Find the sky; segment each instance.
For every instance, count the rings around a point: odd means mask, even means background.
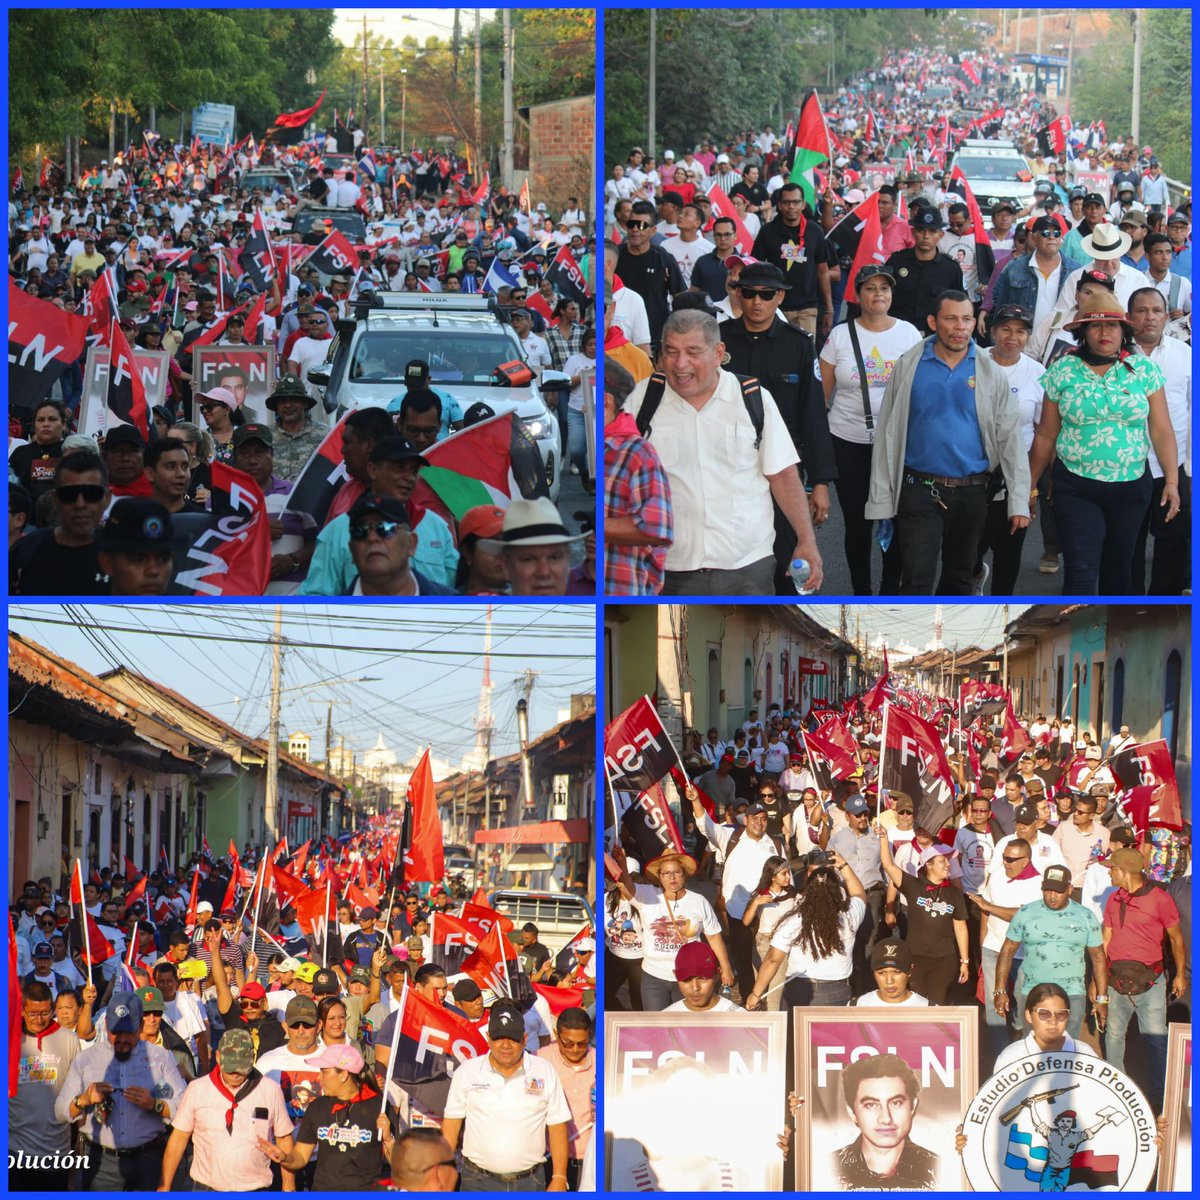
[[[403,763],[430,742],[434,756],[456,765],[475,742],[474,721],[480,690],[486,609],[483,605],[362,606],[286,604],[282,606],[284,646],[280,733],[309,732],[313,759],[324,759],[327,712],[332,701],[333,742],[361,751],[375,745],[379,733]],[[261,738],[268,730],[274,605],[206,605],[181,602],[168,605],[10,606],[10,629],[97,675],[120,664],[175,690],[244,733]],[[555,725],[573,693],[595,693],[595,618],[592,606],[493,606],[492,671],[493,757],[516,751],[515,705],[524,670],[538,672],[529,704],[531,737]]]
[[[453,31],[453,8],[389,8],[375,9],[335,9],[334,38],[346,46],[353,45],[355,37],[361,36],[364,11],[368,19],[368,32],[392,41],[398,45],[405,37],[414,37],[422,44],[432,35],[449,42]],[[463,38],[473,38],[475,10],[463,8],[460,17]],[[496,9],[482,9],[480,17],[485,22],[496,13]]]
[[[932,639],[936,604],[906,605],[864,604],[848,606],[848,624],[852,641],[855,617],[859,615],[865,638],[873,642],[877,635],[884,635],[891,644],[910,643],[922,650]],[[942,605],[943,643],[946,648],[975,646],[989,648],[1002,642],[1005,623],[1002,603]],[[803,605],[804,610],[820,623],[837,632],[840,620],[840,605]],[[1026,609],[1027,605],[1010,605],[1008,618],[1010,622]]]

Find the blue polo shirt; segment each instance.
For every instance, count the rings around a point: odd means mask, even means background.
[[[960,477],[985,473],[989,468],[975,406],[976,347],[974,341],[969,342],[967,352],[957,366],[951,368],[935,354],[936,336],[925,340],[921,358],[912,382],[905,462],[913,470],[939,476]]]

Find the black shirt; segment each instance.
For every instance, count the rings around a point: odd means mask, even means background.
[[[846,1190],[935,1190],[939,1156],[908,1140],[897,1163],[895,1172],[890,1176],[877,1175],[867,1166],[862,1149],[862,1135],[853,1143],[835,1152],[835,1157],[839,1181]]]
[[[813,339],[809,334],[782,321],[774,320],[771,327],[763,333],[750,333],[740,317],[721,322],[720,334],[729,355],[727,369],[738,374],[756,377],[774,399],[802,462],[809,483],[828,483],[837,477],[827,416],[822,394],[815,380]]]
[[[768,194],[764,185],[760,182],[750,185],[744,179],[730,189],[730,199],[738,195],[745,196],[750,206],[761,206],[767,202]]]
[[[692,288],[705,292],[712,301],[719,302],[727,298],[726,281],[728,272],[722,259],[715,253],[709,253],[700,257],[693,268],[691,279]]]
[[[108,579],[100,570],[97,545],[93,543],[82,547],[70,547],[59,544],[52,529],[43,529],[25,535],[11,549],[9,562],[10,594],[27,596],[96,595],[110,595]]]
[[[375,1190],[384,1172],[381,1144],[376,1126],[381,1101],[378,1094],[368,1093],[367,1099],[347,1101],[324,1095],[314,1098],[309,1104],[300,1123],[295,1142],[317,1146],[312,1190],[346,1192]]]
[[[523,969],[527,975],[531,975],[550,959],[550,951],[541,943],[536,941],[532,944],[520,948],[518,954],[522,961]]]
[[[684,289],[677,261],[666,251],[652,244],[645,255],[633,255],[623,243],[619,254],[615,272],[623,284],[641,296],[645,303],[652,342],[657,343],[661,338],[662,328],[669,314],[669,298]]]
[[[286,1044],[286,1034],[279,1020],[271,1015],[266,1015],[254,1021],[245,1020],[240,1002],[235,999],[231,1008],[225,1016],[225,1029],[242,1028],[250,1032],[255,1045],[256,1060],[264,1054]]]
[[[918,261],[914,247],[892,253],[886,262],[894,268],[896,279],[890,311],[890,315],[914,325],[923,336],[928,336],[929,329],[926,318],[933,312],[933,300],[945,290],[963,290],[963,277],[961,268],[952,258],[938,251],[932,261]]]
[[[914,956],[937,958],[958,957],[958,948],[953,929],[953,920],[965,920],[967,916],[965,901],[961,889],[956,885],[930,886],[925,878],[913,876],[904,871],[898,890],[907,902],[908,922],[907,944]]]
[[[24,487],[29,490],[34,500],[53,488],[55,470],[59,459],[62,455],[62,440],[46,445],[41,445],[31,442],[19,447],[12,452],[9,459],[10,467]]]
[[[798,227],[784,225],[780,216],[760,228],[751,255],[760,261],[768,262],[780,268],[789,286],[781,306],[784,312],[790,312],[818,306],[820,299],[818,280],[818,266],[829,264],[831,257],[824,233],[816,219],[805,218],[802,243],[797,237]]]

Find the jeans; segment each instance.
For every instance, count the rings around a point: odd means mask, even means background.
[[[857,595],[872,595],[871,569],[874,544],[873,522],[863,516],[869,490],[872,445],[850,442],[834,436],[832,442],[838,476],[835,486],[844,524],[844,552],[849,568],[853,592]],[[883,568],[879,595],[893,595],[899,592],[901,563],[898,536],[894,535],[888,550],[883,555]]]
[[[661,1011],[682,998],[678,983],[674,980],[665,980],[643,971],[641,983],[641,995],[643,1011],[650,1012]]]
[[[536,1171],[517,1180],[503,1181],[481,1170],[465,1158],[460,1177],[460,1191],[465,1192],[540,1192],[545,1190],[545,1181],[542,1171]]]
[[[82,1152],[88,1159],[88,1165],[79,1169],[79,1191],[156,1191],[160,1177],[165,1141],[160,1139],[146,1147],[142,1153],[119,1158],[102,1152],[99,1147],[81,1138]]]
[[[972,595],[975,561],[986,517],[987,483],[958,487],[935,488],[945,508],[938,505],[928,484],[909,482],[907,471],[901,490],[895,522],[901,541],[902,575],[900,592],[904,595],[934,595],[939,553],[942,565],[936,591],[940,595]]]
[[[588,467],[585,414],[580,410],[567,408],[568,447],[571,460],[578,469],[585,485],[591,480]]]
[[[853,994],[849,979],[834,981],[811,980],[806,978],[797,977],[788,980],[783,989],[783,1000],[787,1010],[799,1006],[848,1006]]]
[[[727,914],[729,927],[726,942],[730,961],[743,1006],[746,996],[754,989],[755,973],[753,958],[755,946],[755,935],[753,930],[743,924],[740,917],[734,918],[731,914]]]
[[[1139,479],[1120,483],[1094,481],[1074,474],[1057,459],[1052,467],[1056,521],[1064,557],[1064,595],[1125,595],[1130,594],[1132,557],[1140,526],[1149,506],[1152,482],[1148,467]]]
[[[983,550],[990,546],[992,551],[991,580],[990,594],[996,596],[1012,596],[1014,592],[1020,569],[1022,552],[1027,530],[1023,527],[1014,533],[1009,529],[1008,503],[1006,498],[992,500],[988,503],[985,521],[985,534],[981,548],[981,559]]]
[[[1165,521],[1165,512],[1160,506],[1166,477],[1154,480],[1149,505],[1140,527],[1131,562],[1131,594],[1178,595],[1191,588],[1191,514],[1190,477],[1181,466],[1179,472],[1180,510],[1171,522]],[[1149,587],[1145,588],[1145,545],[1149,535],[1154,536]]]
[[[1047,467],[1035,485],[1039,489],[1038,516],[1042,533],[1044,554],[1057,557],[1061,552],[1059,537],[1054,512],[1053,492],[1051,486],[1051,467]]]
[[[1166,1008],[1167,976],[1163,974],[1148,991],[1136,996],[1124,996],[1110,985],[1108,991],[1109,999],[1107,1023],[1105,1033],[1105,1056],[1108,1062],[1120,1069],[1125,1070],[1126,1035],[1131,1022],[1136,1015],[1141,1039],[1148,1049],[1151,1057],[1151,1089],[1148,1098],[1156,1112],[1161,1111],[1165,1080],[1167,1052],[1167,1031]]]
[[[690,571],[666,571],[662,595],[774,595],[775,558],[769,556],[735,570],[713,569]]]

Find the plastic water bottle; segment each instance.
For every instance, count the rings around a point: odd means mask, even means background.
[[[808,561],[802,558],[792,559],[787,573],[798,593],[803,594],[810,594],[811,590],[805,586],[811,575],[811,566]]]

